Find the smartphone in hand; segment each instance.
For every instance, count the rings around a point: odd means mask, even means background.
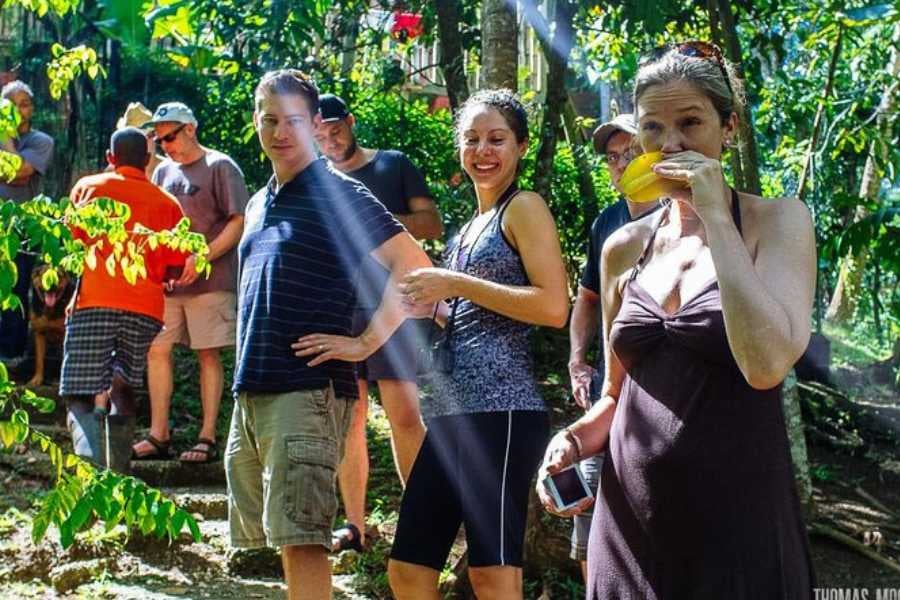
[[[572,465],[554,474],[548,475],[542,482],[548,493],[552,497],[557,511],[563,512],[572,508],[586,498],[593,498],[593,494],[577,465]]]

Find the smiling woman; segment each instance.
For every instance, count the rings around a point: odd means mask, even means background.
[[[564,326],[568,310],[566,279],[555,223],[542,197],[532,192],[519,190],[516,181],[521,158],[527,150],[527,114],[518,99],[508,90],[487,90],[470,97],[457,114],[457,140],[461,165],[474,184],[478,209],[459,235],[450,242],[444,268],[419,269],[406,277],[401,289],[410,305],[421,306],[441,302],[440,317],[446,324],[435,372],[430,374],[430,394],[421,402],[428,429],[405,489],[389,570],[391,585],[397,599],[438,599],[438,578],[461,523],[465,523],[472,585],[478,598],[514,598],[522,595],[522,554],[529,487],[549,431],[546,409],[533,376],[528,337],[533,325]]]
[[[606,241],[600,265],[606,363],[603,396],[584,417],[550,441],[543,468],[553,472],[608,446],[589,543],[588,598],[779,598],[795,600],[812,598],[813,576],[809,562],[808,544],[797,497],[781,405],[781,381],[806,347],[809,337],[815,261],[811,218],[805,206],[795,199],[768,200],[729,188],[719,160],[736,133],[740,86],[718,49],[705,42],[690,42],[667,48],[642,63],[634,87],[639,141],[643,151],[662,154],[651,168],[657,176],[682,184],[669,192],[671,203],[658,217],[628,224]]]

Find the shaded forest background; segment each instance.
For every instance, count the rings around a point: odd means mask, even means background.
[[[86,0],[81,2],[5,1],[0,12],[0,64],[4,78],[19,77],[39,90],[35,124],[57,139],[57,156],[44,191],[52,197],[64,196],[78,176],[101,169],[107,136],[129,101],[140,101],[151,108],[167,100],[183,100],[198,112],[202,141],[235,157],[253,188],[268,176],[251,127],[252,87],[266,69],[294,65],[314,74],[322,90],[342,94],[360,120],[359,136],[368,146],[401,148],[425,171],[451,231],[469,212],[470,189],[460,172],[452,144],[450,109],[481,85],[504,85],[517,89],[532,107],[533,133],[526,180],[551,200],[573,277],[582,258],[587,229],[598,210],[615,199],[586,137],[595,121],[631,109],[630,86],[640,54],[670,41],[692,38],[715,39],[745,76],[749,106],[740,146],[729,159],[729,174],[736,187],[772,197],[801,195],[814,212],[821,258],[816,324],[828,320],[866,332],[897,359],[900,306],[898,291],[897,190],[894,185],[898,154],[896,112],[900,29],[896,8],[890,4],[751,1],[661,2],[657,3],[569,1],[520,2],[516,12],[504,0],[421,2],[326,1]],[[105,76],[91,78],[85,67],[54,101],[46,74],[52,46],[92,48]],[[396,18],[397,13],[415,17],[409,23]]]
[[[875,489],[888,504],[900,502],[900,495],[887,484],[900,477],[896,442],[900,419],[900,202],[897,104],[900,85],[900,12],[896,3],[753,0],[574,1],[566,0],[450,0],[397,2],[381,0],[0,0],[0,83],[19,77],[37,91],[34,125],[56,138],[56,157],[42,190],[53,200],[66,196],[77,177],[101,170],[108,137],[129,101],[152,107],[175,99],[191,105],[199,118],[201,143],[231,155],[243,169],[249,188],[260,187],[271,174],[252,129],[252,91],[262,72],[289,65],[313,74],[321,90],[343,95],[358,119],[357,134],[364,146],[404,150],[423,171],[440,207],[449,237],[471,213],[474,199],[453,147],[452,112],[476,88],[503,86],[517,89],[531,113],[531,142],[522,182],[545,195],[556,218],[573,290],[584,259],[588,228],[599,211],[616,200],[601,159],[592,152],[589,136],[596,123],[631,110],[630,88],[641,55],[666,43],[695,38],[715,40],[744,76],[748,102],[738,146],[726,155],[727,176],[736,188],[774,198],[799,195],[813,212],[819,255],[814,327],[819,348],[833,348],[834,386],[788,380],[785,404],[803,498],[809,504],[811,532],[840,541],[884,567],[883,582],[899,571],[900,543],[869,534],[899,530],[898,512],[881,504],[877,518],[846,508],[862,497],[871,509]],[[0,421],[0,442],[17,451],[0,455],[10,492],[0,494],[0,508],[34,505],[37,517],[9,511],[0,515],[0,555],[17,546],[25,526],[57,526],[66,556],[50,558],[46,540],[19,562],[39,565],[46,581],[54,560],[74,562],[81,530],[101,557],[127,548],[128,540],[104,547],[90,530],[94,518],[175,539],[190,523],[162,494],[119,477],[93,474],[68,463],[64,434],[32,427],[30,444],[49,453],[49,474],[36,475],[15,460],[29,426],[25,412],[53,407],[13,387],[0,368],[0,413],[10,421]],[[553,575],[573,568],[565,555],[565,522],[542,515],[529,528],[529,546],[542,556],[543,581],[528,581],[527,597],[576,597],[582,590],[574,579]],[[386,423],[377,410],[368,430],[373,449],[372,520],[390,535],[400,491],[393,475]],[[567,389],[565,333],[540,332],[535,346],[541,385],[558,425],[574,417]],[[177,439],[191,442],[197,430],[196,363],[184,352],[180,360],[174,405]],[[866,566],[814,546],[814,562],[836,583],[868,583]],[[351,567],[372,597],[387,597],[384,568],[385,539]],[[206,506],[191,513],[207,517],[192,536],[219,551],[221,514]],[[47,228],[30,230],[61,255],[54,212]],[[242,566],[216,564],[209,572],[256,573],[252,560]],[[173,485],[172,474],[137,473],[153,486]],[[220,473],[191,472],[199,486],[207,476],[221,488]],[[262,557],[263,572],[277,578],[277,559]],[[0,276],[14,250],[0,243]],[[465,568],[461,558],[444,578],[451,583]],[[0,224],[7,231],[16,213],[3,208]],[[226,398],[219,430],[223,432],[230,400]],[[61,444],[45,446],[40,434]],[[250,593],[243,582],[234,594]],[[428,248],[436,257],[440,241]]]

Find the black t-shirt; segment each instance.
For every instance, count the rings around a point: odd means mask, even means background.
[[[402,152],[391,150],[378,150],[374,158],[361,168],[347,173],[348,176],[361,181],[392,214],[410,214],[409,200],[414,197],[432,197],[423,175]]]
[[[617,230],[632,221],[626,201],[621,199],[617,202],[605,208],[596,218],[591,228],[587,253],[587,260],[580,281],[581,286],[598,294],[600,293],[600,257],[603,245],[610,236]],[[597,361],[598,369],[603,365],[604,357],[603,353],[602,322],[602,315],[600,315],[600,327],[598,334],[599,353]],[[637,218],[642,218],[656,211],[661,205],[657,204],[653,209]]]
[[[296,357],[290,345],[303,335],[314,333],[350,335],[355,297],[354,284],[361,264],[368,254],[404,229],[362,184],[334,170],[322,160],[315,160],[275,194],[271,183],[253,196],[247,206],[243,236],[238,247],[239,269],[237,343],[233,389],[237,392],[281,392],[323,388],[332,380],[338,397],[355,398],[358,394],[353,363],[333,360],[312,368],[305,364],[311,359]]]
[[[347,175],[363,183],[384,206],[394,215],[410,214],[409,199],[416,197],[432,197],[423,175],[402,152],[391,150],[378,150],[374,158],[361,168],[347,173]],[[364,311],[370,312],[380,304],[384,288],[389,277],[389,272],[369,256],[363,263],[357,288],[357,306]]]

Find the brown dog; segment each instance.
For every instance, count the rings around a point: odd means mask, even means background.
[[[34,336],[35,364],[35,373],[26,386],[33,387],[43,385],[45,370],[45,362],[48,338],[61,344],[65,333],[65,311],[75,291],[75,287],[71,278],[64,272],[58,270],[59,280],[56,286],[49,290],[45,290],[42,281],[42,277],[49,267],[45,265],[38,265],[32,272],[32,298],[29,313],[30,326]]]

